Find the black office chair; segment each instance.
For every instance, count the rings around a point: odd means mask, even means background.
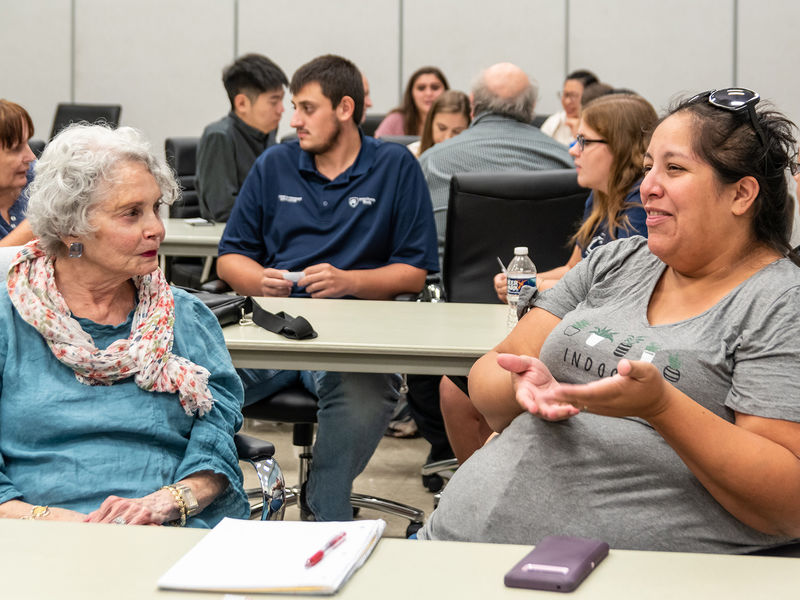
[[[567,263],[573,248],[569,241],[581,219],[589,190],[578,186],[576,172],[571,169],[545,171],[455,174],[451,181],[443,266],[443,283],[448,302],[498,303],[493,286],[493,277],[498,271],[497,256],[506,262],[511,258],[515,246],[526,245],[538,271],[545,271]]]
[[[302,387],[298,386],[281,391],[267,399],[242,408],[245,417],[293,424],[293,444],[300,448],[300,463],[298,481],[295,486],[285,489],[285,505],[299,504],[299,497],[302,486],[307,481],[312,460],[312,450],[314,431],[314,425],[317,421],[317,398]],[[417,531],[423,524],[424,512],[416,508],[386,499],[351,492],[350,500],[354,507],[372,509],[408,519],[407,536]]]
[[[63,103],[59,103],[57,106],[50,137],[51,139],[64,128],[72,123],[79,122],[84,122],[98,124],[107,124],[115,129],[119,124],[121,112],[121,105],[98,105]]]
[[[181,189],[180,198],[169,208],[169,217],[174,218],[196,218],[201,216],[198,195],[196,189],[196,157],[199,137],[173,137],[165,139],[165,154],[168,165],[173,169]],[[166,262],[168,280],[179,286],[218,292],[223,292],[231,289],[223,282],[218,280],[214,267],[214,259],[210,257],[203,258],[193,257],[169,257]],[[204,269],[208,266],[210,276],[208,282],[203,279]],[[212,263],[206,266],[206,262]]]
[[[531,123],[534,127],[541,128],[542,124],[552,115],[544,114],[536,114],[533,119]]]
[[[170,218],[192,218],[200,216],[199,200],[196,190],[196,157],[199,138],[195,137],[173,137],[165,139],[165,154],[168,165],[174,170],[181,189],[181,198],[170,207]]]
[[[254,468],[259,482],[259,489],[245,490],[251,503],[251,519],[260,516],[261,520],[282,520],[284,516],[286,501],[285,479],[278,463],[274,458],[275,449],[273,443],[243,434],[235,434],[234,439],[238,456],[240,461],[246,461]]]
[[[45,147],[46,143],[44,140],[36,139],[29,139],[29,146],[37,159],[40,157]]]
[[[386,116],[386,114],[370,114],[372,113],[366,115],[364,122],[360,125],[365,135],[374,137],[374,134],[377,128]]]

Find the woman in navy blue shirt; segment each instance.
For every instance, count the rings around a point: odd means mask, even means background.
[[[0,99],[0,245],[21,245],[33,238],[30,229],[24,220],[27,207],[27,197],[23,192],[32,177],[32,164],[36,158],[29,146],[28,142],[34,131],[31,117],[23,107],[15,103]],[[6,238],[13,231],[14,235]]]
[[[549,289],[570,269],[597,247],[614,240],[635,235],[647,236],[644,212],[639,194],[639,183],[641,179],[641,166],[650,132],[657,120],[657,113],[644,98],[631,94],[612,94],[592,100],[583,110],[578,129],[577,139],[569,151],[575,162],[579,185],[593,190],[587,201],[582,224],[573,238],[575,249],[566,265],[538,274],[537,285],[540,290]],[[506,302],[506,276],[500,272],[494,279],[495,289],[501,301]]]

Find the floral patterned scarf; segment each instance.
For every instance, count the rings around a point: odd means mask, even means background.
[[[9,296],[20,316],[43,336],[56,358],[74,371],[77,380],[86,385],[108,385],[133,375],[135,383],[142,389],[148,391],[178,393],[180,402],[188,416],[196,412],[201,416],[210,410],[214,401],[208,389],[209,370],[173,353],[174,297],[159,268],[147,275],[133,278],[138,292],[138,301],[129,338],[117,340],[104,350],[99,350],[71,313],[55,282],[53,257],[46,255],[36,239],[26,245],[11,262],[7,282]]]

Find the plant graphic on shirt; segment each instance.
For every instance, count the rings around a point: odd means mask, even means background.
[[[645,348],[641,356],[640,360],[647,362],[652,362],[656,352],[662,348],[656,343],[649,343]]]
[[[678,354],[668,354],[668,365],[663,369],[662,374],[666,380],[672,383],[676,383],[680,378],[680,372],[681,362]]]
[[[613,352],[614,356],[619,357],[623,357],[631,350],[632,346],[643,341],[645,337],[639,336],[629,335],[617,346]]]
[[[572,336],[578,333],[582,330],[589,326],[590,322],[587,320],[580,320],[567,327],[564,331],[564,335],[568,336]]]
[[[617,333],[606,327],[597,327],[589,336],[586,341],[586,345],[593,347],[600,343],[602,340],[607,339],[612,342],[615,340],[613,336]]]

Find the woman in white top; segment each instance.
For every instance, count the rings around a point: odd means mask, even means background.
[[[584,88],[598,80],[595,74],[587,70],[575,70],[566,77],[563,89],[560,95],[563,110],[552,115],[541,125],[541,131],[561,143],[568,146],[572,144],[576,137],[580,117],[581,99]]]

